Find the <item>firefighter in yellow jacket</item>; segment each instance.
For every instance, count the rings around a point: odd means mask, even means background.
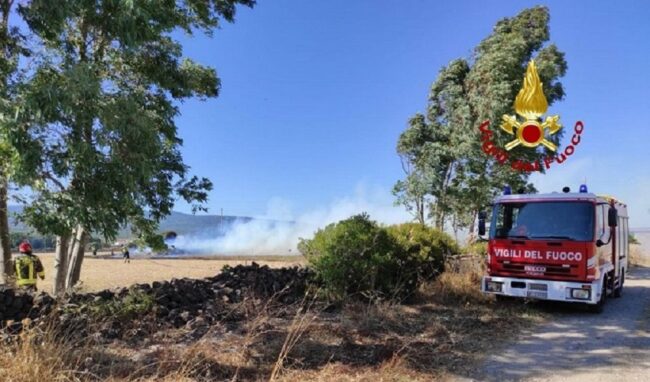
[[[30,243],[24,240],[19,246],[19,250],[20,254],[13,259],[14,268],[16,276],[17,284],[19,287],[36,291],[37,275],[42,281],[45,277],[44,268],[39,258],[32,253],[32,247]]]

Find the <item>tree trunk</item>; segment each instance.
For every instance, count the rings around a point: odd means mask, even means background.
[[[85,246],[88,239],[85,229],[81,226],[77,226],[74,233],[74,237],[69,248],[67,269],[65,281],[65,287],[68,291],[73,288],[79,279],[81,264],[83,260]]]
[[[424,209],[425,209],[424,205],[425,205],[424,197],[419,196],[421,197],[416,198],[417,219],[418,221],[421,225],[425,225]]]
[[[68,247],[69,249],[71,235],[67,234],[62,236],[57,236],[56,241],[56,247],[54,269],[54,289],[53,291],[55,295],[59,295],[65,291],[65,284],[68,260]]]
[[[5,284],[13,273],[11,265],[11,248],[8,219],[8,181],[5,173],[0,173],[0,284]],[[0,12],[1,16],[0,23],[0,39],[5,43],[0,49],[3,56],[2,59],[8,61],[2,64],[7,65],[15,56],[6,43],[10,41],[9,28],[9,18],[13,1],[4,0],[0,2]],[[8,99],[7,94],[8,72],[0,80],[0,84],[3,100]]]
[[[80,245],[78,250],[75,254],[77,260],[74,267],[72,271],[72,281],[73,279],[72,286],[73,286],[79,281],[83,260],[85,257],[85,248],[88,243],[89,239],[89,235],[86,233],[84,233],[83,245]]]
[[[1,254],[0,269],[0,284],[6,284],[9,278],[13,274],[13,270],[11,266],[11,248],[8,219],[8,205],[7,201],[8,193],[8,185],[6,180],[1,175],[2,180],[0,180],[0,250]]]
[[[443,208],[439,206],[437,206],[435,213],[435,228],[436,228],[440,230],[444,230],[445,214]]]
[[[471,222],[469,226],[469,234],[472,235],[473,235],[475,231],[475,229],[476,215],[478,214],[472,213],[472,217]]]

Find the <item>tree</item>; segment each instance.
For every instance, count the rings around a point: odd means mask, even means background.
[[[15,16],[13,0],[0,0],[0,284],[4,284],[13,271],[10,266],[11,258],[11,241],[9,229],[9,222],[8,201],[11,182],[21,185],[28,183],[33,177],[29,164],[34,158],[34,151],[28,152],[22,156],[18,154],[16,145],[21,146],[21,134],[14,129],[13,119],[18,85],[22,79],[23,70],[19,68],[20,59],[29,56],[30,52],[25,46],[25,38],[17,26],[10,24],[10,19]]]
[[[11,251],[8,223],[7,192],[8,194],[8,169],[5,163],[8,163],[7,159],[11,157],[10,148],[7,144],[6,139],[6,125],[2,123],[5,119],[4,115],[10,108],[8,103],[10,95],[9,82],[11,75],[15,72],[17,64],[16,54],[12,48],[15,44],[17,39],[15,34],[10,30],[9,20],[11,12],[11,1],[7,0],[0,1],[0,42],[2,50],[0,54],[0,96],[3,102],[0,106],[3,118],[0,122],[1,135],[0,140],[0,158],[3,164],[0,170],[0,250],[1,254],[0,263],[0,284],[6,283],[6,277],[10,271]]]
[[[451,217],[453,227],[472,227],[477,213],[507,184],[516,190],[521,188],[533,193],[534,187],[527,182],[528,174],[497,163],[495,159],[487,156],[482,152],[478,124],[487,119],[498,125],[503,114],[513,114],[513,102],[521,85],[528,61],[534,57],[543,85],[544,93],[549,104],[561,99],[565,93],[558,78],[565,74],[567,67],[563,53],[554,45],[543,46],[549,39],[549,13],[546,7],[536,7],[522,11],[518,16],[499,21],[491,34],[476,47],[472,59],[457,59],[442,69],[432,87],[426,115],[418,114],[409,122],[409,126],[398,139],[397,151],[411,170],[406,179],[397,183],[396,189],[400,202],[414,205],[415,196],[405,191],[415,187],[422,196],[421,179],[428,179],[426,195],[430,197],[429,215],[437,228],[442,228]],[[530,161],[549,155],[548,149],[534,150],[519,147],[512,150],[514,156]],[[494,128],[494,141],[503,146],[511,137]],[[557,144],[562,135],[561,131],[550,139]]]
[[[183,163],[174,119],[179,113],[178,102],[191,97],[209,98],[218,96],[220,83],[215,70],[183,57],[181,44],[171,34],[179,29],[189,34],[199,30],[210,34],[223,20],[233,21],[237,5],[254,6],[254,0],[173,1],[135,2],[114,0],[60,1],[34,0],[18,9],[42,47],[34,69],[20,94],[20,109],[15,123],[23,129],[31,147],[39,147],[38,181],[33,187],[34,193],[24,210],[23,218],[41,233],[57,235],[55,287],[57,293],[74,286],[79,278],[85,247],[92,232],[110,240],[126,223],[150,244],[160,246],[163,240],[156,232],[159,221],[171,213],[176,199],[180,197],[199,210],[213,184],[208,179],[188,176],[189,167]]]

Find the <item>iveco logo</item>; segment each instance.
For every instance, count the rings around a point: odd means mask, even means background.
[[[526,272],[543,273],[546,271],[546,267],[542,266],[525,266],[524,269]]]

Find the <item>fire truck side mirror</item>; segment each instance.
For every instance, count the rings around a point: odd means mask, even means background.
[[[481,211],[478,215],[478,235],[480,236],[484,236],[486,232],[486,213]]]
[[[616,227],[617,225],[618,216],[617,211],[615,207],[610,207],[608,213],[608,225],[611,227]]]

